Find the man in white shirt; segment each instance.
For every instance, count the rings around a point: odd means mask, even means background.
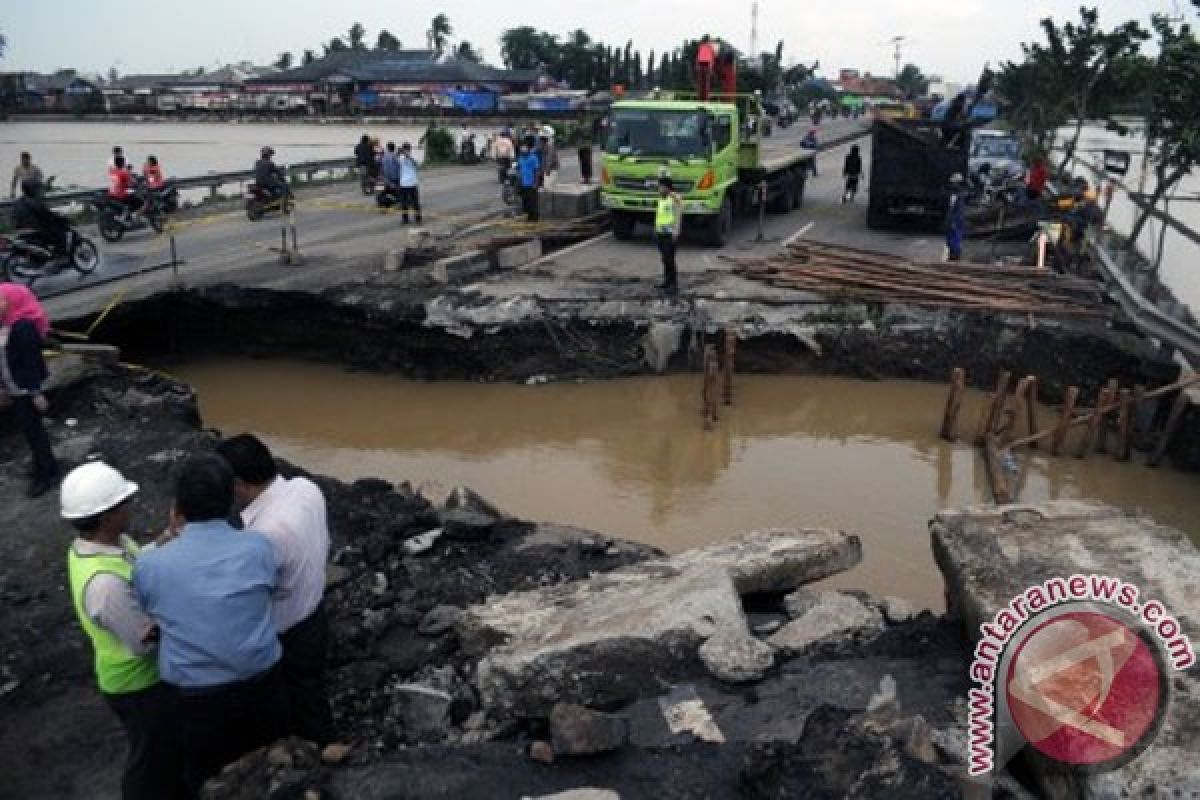
[[[330,543],[325,499],[318,487],[306,477],[286,478],[280,475],[269,449],[253,435],[243,434],[220,443],[218,453],[232,468],[235,478],[235,498],[245,528],[261,532],[269,541],[280,566],[279,583],[273,599],[273,614],[283,648],[281,666],[291,705],[293,732],[324,747],[335,739],[325,680],[325,670],[329,637],[328,622],[322,602]]]
[[[410,143],[406,142],[401,146],[399,159],[400,169],[400,205],[402,213],[402,223],[406,225],[409,221],[409,213],[410,209],[415,212],[415,222],[420,225],[422,221],[419,193],[419,182],[418,165],[412,154],[412,149]]]

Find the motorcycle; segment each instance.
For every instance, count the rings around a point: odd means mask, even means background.
[[[512,164],[508,169],[505,174],[502,186],[502,197],[505,204],[511,207],[520,207],[522,202],[520,192],[520,185],[518,168],[516,164]]]
[[[70,267],[83,276],[91,274],[99,265],[99,254],[94,242],[70,228],[67,232],[67,244],[65,253],[47,245],[37,232],[21,232],[6,236],[0,236],[0,252],[4,253],[0,268],[6,280],[14,282],[22,282],[30,286],[39,278],[58,274]]]
[[[282,194],[261,187],[256,183],[247,184],[245,207],[247,218],[251,221],[256,221],[262,219],[266,213],[277,210],[285,214],[289,213],[291,209],[291,201],[290,192],[285,188]]]
[[[384,183],[381,190],[376,195],[376,202],[378,207],[382,209],[387,209],[399,205],[400,201],[400,197],[399,188]]]
[[[106,241],[112,243],[119,242],[127,232],[139,230],[148,227],[160,235],[166,228],[166,213],[160,205],[160,196],[156,192],[140,189],[135,193],[142,201],[141,207],[134,210],[123,202],[103,192],[96,195],[92,203],[97,214],[96,223],[101,237]]]
[[[179,190],[174,184],[168,181],[157,189],[148,189],[147,191],[155,195],[157,206],[161,209],[163,213],[169,215],[177,212],[180,206],[179,199]]]
[[[372,169],[360,168],[360,188],[363,194],[367,196],[374,195],[379,182],[379,175],[377,170]]]

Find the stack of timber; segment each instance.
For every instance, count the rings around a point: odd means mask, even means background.
[[[799,242],[787,247],[783,253],[769,258],[729,258],[736,274],[777,287],[814,292],[830,298],[998,313],[1053,315],[1108,318],[1112,310],[1104,305],[1102,287],[1094,282],[1034,267],[1011,267],[961,262],[918,263],[885,253],[811,242]]]

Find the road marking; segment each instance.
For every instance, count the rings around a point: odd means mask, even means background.
[[[806,235],[815,225],[815,221],[811,221],[795,232],[782,242],[782,246],[785,248],[789,248],[800,239]]]
[[[546,255],[525,266],[531,267],[554,259],[558,257],[570,254],[602,241],[614,237],[611,231],[599,235]]]

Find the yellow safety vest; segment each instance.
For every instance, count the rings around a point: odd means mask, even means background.
[[[157,683],[159,679],[155,655],[139,656],[134,654],[112,633],[94,623],[87,614],[83,594],[89,580],[99,573],[111,573],[127,582],[132,580],[133,565],[122,556],[105,554],[79,555],[72,546],[68,554],[68,575],[73,603],[81,626],[92,641],[95,672],[100,690],[109,694],[126,694],[144,689]]]
[[[657,232],[670,233],[674,233],[676,221],[676,199],[672,194],[665,197],[659,197],[657,204],[655,219],[655,228]]]

